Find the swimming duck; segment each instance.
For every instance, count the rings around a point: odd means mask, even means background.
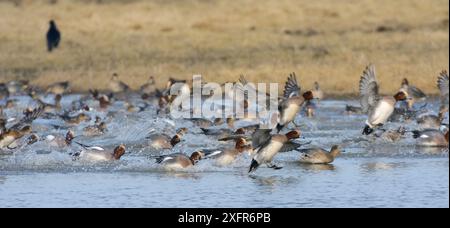
[[[140,87],[140,90],[141,96],[143,99],[147,99],[147,98],[155,96],[157,92],[155,80],[153,76],[150,76],[147,82],[148,83],[146,83]]]
[[[442,109],[437,116],[432,114],[425,115],[419,116],[416,120],[417,123],[421,129],[439,129],[441,126],[444,119],[445,113],[449,110]]]
[[[150,140],[150,144],[153,148],[158,149],[171,149],[180,142],[181,142],[182,137],[188,132],[187,128],[183,128],[179,129],[175,135],[176,136],[171,137],[165,134],[152,134],[146,138]]]
[[[314,89],[310,91],[313,93],[313,97],[316,99],[321,100],[323,100],[324,94],[320,87],[319,83],[317,82],[318,81],[314,82]]]
[[[278,169],[282,168],[272,164],[272,160],[277,153],[283,150],[292,150],[296,149],[301,145],[293,145],[294,147],[290,148],[286,148],[286,145],[289,145],[290,140],[295,139],[300,137],[300,131],[296,130],[290,132],[284,135],[278,134],[274,135],[270,135],[271,129],[259,129],[253,134],[252,139],[252,147],[256,153],[253,158],[248,172],[253,172],[262,164],[267,164],[268,168]]]
[[[21,138],[25,135],[31,132],[31,126],[27,125],[28,126],[25,126],[20,129],[9,129],[4,132],[0,135],[0,149],[9,148],[9,146],[17,140]]]
[[[68,81],[63,81],[65,82],[59,82],[52,84],[47,87],[47,93],[52,93],[56,95],[60,94],[61,95],[65,93],[69,90],[70,84]]]
[[[68,124],[73,125],[77,125],[81,123],[82,122],[86,121],[90,121],[91,119],[88,115],[84,113],[80,113],[80,114],[74,116],[70,116],[67,112],[62,115],[58,115]]]
[[[168,155],[164,155],[156,157],[156,163],[160,164],[167,170],[176,170],[188,168],[193,166],[204,157],[204,153],[200,152],[201,151],[197,151],[192,153],[190,157],[184,154],[178,153]]]
[[[345,110],[346,114],[350,115],[357,114],[362,114],[362,108],[360,107],[350,105],[346,105],[346,106]]]
[[[364,71],[359,83],[360,87],[360,91],[361,103],[363,113],[367,113],[368,117],[363,133],[364,135],[368,135],[372,133],[375,128],[384,125],[388,120],[394,111],[395,105],[397,101],[403,101],[407,99],[408,95],[406,91],[401,91],[396,94],[392,97],[388,96],[383,97],[379,95],[378,90],[379,90],[375,72],[375,68],[373,65],[369,65]]]
[[[112,151],[97,147],[87,148],[84,149],[79,152],[73,154],[71,155],[75,158],[73,159],[79,159],[93,161],[99,162],[112,161],[120,160],[121,157],[125,154],[126,150],[126,146],[122,144],[116,147]]]
[[[417,139],[417,140],[416,144],[420,146],[433,147],[448,147],[449,143],[449,133],[448,129],[445,134],[440,131],[441,130],[431,129],[425,129],[427,130],[420,131],[416,130],[412,132],[413,134],[413,138]]]
[[[332,163],[335,159],[335,158],[341,154],[341,151],[338,145],[333,145],[330,151],[320,148],[315,148],[303,149],[297,150],[301,153],[300,160],[301,163],[314,164],[327,164]]]
[[[65,137],[61,136],[48,135],[45,137],[45,141],[51,146],[53,147],[64,148],[71,145],[73,140],[75,137],[74,131],[70,130],[66,133]]]
[[[241,138],[236,141],[236,146],[232,149],[217,150],[205,151],[201,151],[205,153],[205,158],[211,158],[215,159],[215,164],[219,166],[226,166],[232,163],[240,154],[244,152],[252,149],[251,145],[248,145],[246,140],[242,138]]]
[[[109,85],[111,92],[116,93],[126,92],[130,90],[130,87],[126,84],[123,82],[119,80],[118,75],[117,73],[113,73],[111,80],[109,83]]]
[[[427,96],[426,95],[423,91],[418,88],[409,84],[409,82],[407,78],[404,78],[402,81],[401,87],[399,90],[399,92],[403,92],[406,94],[408,94],[407,105],[408,103],[408,109],[412,109],[413,106],[415,102],[425,100]]]
[[[11,81],[6,84],[8,90],[10,94],[16,94],[20,93],[28,88],[29,84],[30,83],[26,80],[20,80],[18,81]]]
[[[98,101],[100,109],[107,109],[111,104],[112,103],[111,100],[113,96],[113,94],[111,93],[107,95],[105,94],[101,94],[96,90],[89,90],[89,91],[94,99]]]
[[[284,96],[282,101],[279,106],[279,111],[281,116],[280,121],[277,126],[278,133],[288,124],[291,123],[295,124],[294,120],[301,108],[305,102],[313,99],[314,97],[312,92],[308,91],[300,95],[301,90],[299,84],[298,86],[297,79],[295,73],[292,73],[288,78],[287,83],[286,81],[284,92]]]
[[[101,121],[99,122],[95,121],[97,122],[93,125],[88,126],[84,128],[83,129],[83,135],[86,136],[90,136],[90,137],[103,135],[107,130],[107,126],[105,122]]]
[[[402,126],[395,130],[388,130],[378,129],[380,130],[374,133],[375,137],[377,137],[383,139],[384,141],[391,142],[396,142],[403,138],[406,132],[406,129]]]

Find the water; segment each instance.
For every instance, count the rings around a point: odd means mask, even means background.
[[[344,105],[355,101],[324,101],[319,104],[316,118],[298,118],[306,140],[311,140],[313,145],[329,149],[334,144],[340,144],[347,150],[330,165],[302,165],[297,162],[298,152],[290,152],[277,155],[275,163],[284,167],[280,171],[262,167],[253,174],[246,174],[251,160],[247,155],[240,158],[230,167],[221,168],[214,166],[211,160],[202,160],[197,167],[180,172],[165,172],[150,159],[150,155],[172,152],[150,149],[144,137],[152,129],[172,134],[180,127],[189,127],[189,133],[173,151],[190,153],[199,148],[212,148],[232,145],[221,143],[200,134],[200,129],[189,122],[179,120],[167,121],[161,117],[156,119],[154,109],[132,114],[122,111],[124,103],[118,102],[110,109],[115,118],[109,118],[107,135],[95,138],[83,137],[76,138],[81,142],[111,148],[120,143],[127,144],[127,152],[120,161],[109,163],[95,163],[84,161],[73,161],[68,153],[79,150],[77,146],[60,150],[50,148],[43,142],[11,152],[3,151],[0,156],[0,207],[277,207],[449,207],[449,168],[448,149],[415,147],[413,138],[408,136],[395,144],[378,139],[363,140],[360,134],[365,116],[343,114]],[[50,123],[57,124],[61,122],[38,119],[32,126],[39,134],[62,134],[66,131],[46,127]],[[91,121],[71,128],[78,134]],[[19,110],[31,102],[25,98],[19,98]],[[106,117],[107,113],[93,111],[90,115]],[[67,106],[74,97],[65,97],[62,102]],[[409,129],[417,128],[414,123],[404,125]],[[391,123],[390,127],[397,128],[402,123]],[[14,110],[8,110],[8,117],[14,116]],[[436,108],[435,102],[429,107]]]

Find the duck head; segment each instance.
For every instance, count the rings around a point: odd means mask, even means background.
[[[340,155],[341,154],[341,150],[339,146],[337,145],[333,145],[330,152],[333,157],[336,157]]]
[[[118,146],[114,149],[113,154],[114,159],[119,160],[121,157],[122,156],[126,153],[125,152],[126,149],[124,144],[122,144]]]
[[[67,145],[70,145],[73,139],[75,138],[74,133],[72,130],[69,130],[66,134],[65,141]]]
[[[302,94],[304,95],[302,95],[305,101],[309,101],[314,99],[314,96],[312,91],[308,91],[304,93]]]
[[[190,159],[193,165],[194,165],[204,157],[204,154],[202,152],[196,151],[197,152],[193,152],[190,157]]]
[[[406,92],[402,91],[398,92],[398,93],[394,95],[395,100],[398,101],[403,101],[407,100],[408,96]]]
[[[300,138],[301,134],[302,133],[298,130],[294,130],[289,132],[286,134],[286,136],[288,139],[289,140],[296,139]]]

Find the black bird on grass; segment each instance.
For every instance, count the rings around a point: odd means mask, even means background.
[[[50,27],[47,33],[47,43],[48,51],[50,52],[55,48],[57,48],[61,39],[61,35],[59,30],[58,30],[54,21],[52,20],[50,22],[49,21]]]

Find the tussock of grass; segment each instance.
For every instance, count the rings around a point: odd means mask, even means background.
[[[197,0],[176,1],[79,0],[24,0],[8,1],[2,0],[0,7],[0,81],[15,79],[28,79],[41,86],[57,81],[68,80],[73,83],[74,90],[86,90],[93,87],[101,89],[106,88],[111,74],[116,71],[121,79],[135,88],[145,82],[149,75],[154,75],[162,86],[166,77],[186,78],[199,73],[207,80],[222,82],[237,79],[240,74],[245,74],[250,81],[267,82],[282,82],[290,72],[295,71],[300,78],[303,88],[311,88],[314,81],[319,81],[325,90],[336,95],[356,93],[360,74],[368,63],[375,63],[383,93],[391,93],[398,88],[403,77],[408,77],[412,83],[429,93],[437,93],[435,86],[436,76],[442,69],[448,69],[449,55],[449,2],[445,0],[377,0],[343,0],[339,1],[329,0],[312,1],[306,0],[242,0],[238,1],[216,0],[209,1]],[[60,48],[53,53],[46,53],[45,34],[50,19],[54,19],[63,34]]]

